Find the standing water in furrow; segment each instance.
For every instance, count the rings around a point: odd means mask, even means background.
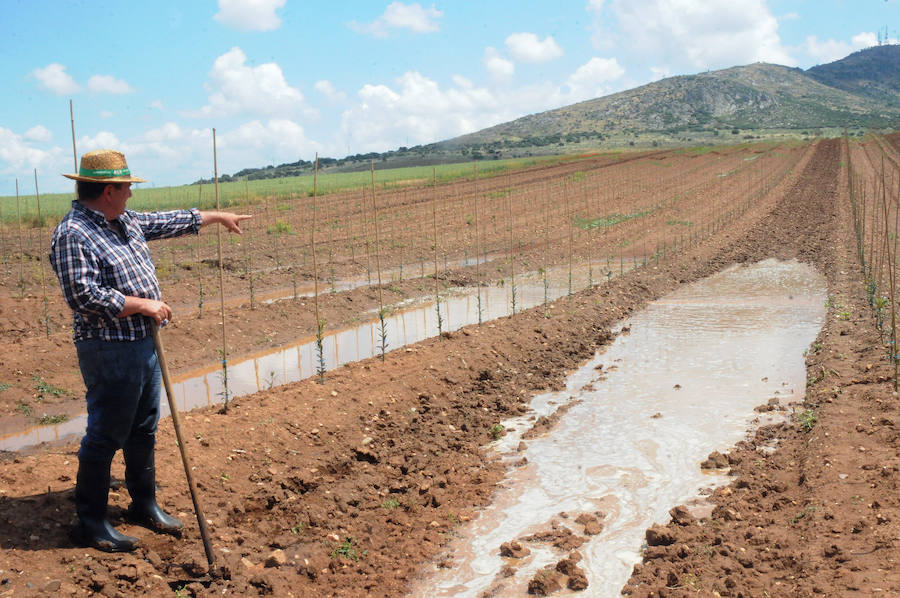
[[[557,564],[575,544],[582,558],[576,565],[587,579],[589,596],[618,596],[634,564],[638,562],[646,528],[669,521],[668,510],[677,505],[699,501],[702,489],[727,481],[725,475],[701,472],[700,464],[713,451],[723,451],[744,438],[757,419],[789,416],[791,404],[802,400],[805,389],[804,354],[823,324],[825,313],[825,280],[807,264],[769,260],[750,266],[734,267],[684,288],[652,304],[625,322],[615,342],[568,378],[566,391],[534,397],[532,417],[504,422],[508,433],[494,444],[498,452],[515,464],[494,500],[472,523],[458,529],[461,537],[451,545],[440,569],[428,573],[412,594],[416,596],[520,596],[548,575],[540,570]],[[559,422],[546,434],[527,433],[537,418],[564,406]],[[764,417],[754,409],[763,403],[768,411]],[[565,550],[553,546],[554,538]]]

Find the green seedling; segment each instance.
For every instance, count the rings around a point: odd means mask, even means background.
[[[795,525],[801,520],[812,513],[818,510],[816,506],[810,505],[804,509],[794,516],[791,520],[791,525]]]
[[[355,562],[359,561],[361,557],[366,555],[367,551],[357,552],[356,547],[356,540],[349,536],[343,543],[333,549],[330,555],[332,559],[342,558],[341,557],[349,559]]]
[[[807,409],[795,415],[802,431],[808,433],[814,428],[817,422],[817,416],[814,411],[810,409]]]
[[[48,383],[40,377],[35,374],[32,378],[35,384],[35,388],[38,392],[40,398],[44,398],[47,396],[63,396],[69,394],[68,391],[62,388],[53,386],[54,385]]]
[[[505,432],[505,428],[500,424],[496,423],[489,428],[489,433],[494,440],[497,440],[503,436]]]
[[[39,425],[55,425],[64,422],[68,420],[68,416],[66,414],[48,415],[44,414],[38,421]]]
[[[277,220],[275,224],[268,227],[266,232],[269,235],[294,234],[290,224],[281,220]]]
[[[382,502],[381,506],[386,509],[394,509],[400,506],[400,501],[395,498],[390,498]]]
[[[275,386],[276,382],[276,372],[273,370],[269,372],[268,376],[265,381],[266,387],[267,389],[271,389]]]

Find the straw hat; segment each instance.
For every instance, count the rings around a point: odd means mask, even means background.
[[[138,177],[132,176],[122,153],[114,150],[104,149],[83,153],[78,174],[62,174],[66,177],[78,181],[105,183],[137,183],[146,182],[146,180]]]

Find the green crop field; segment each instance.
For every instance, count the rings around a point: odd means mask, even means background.
[[[433,169],[438,183],[472,176],[477,163],[479,177],[495,175],[502,172],[543,164],[548,165],[579,158],[578,156],[548,156],[447,164],[383,169],[375,171],[376,189],[393,189],[398,187],[431,184]],[[235,181],[219,184],[219,203],[223,208],[248,202],[255,203],[264,198],[288,198],[292,196],[307,196],[313,194],[313,174],[301,176],[247,181]],[[215,189],[213,184],[150,188],[145,184],[133,186],[133,196],[129,201],[129,208],[141,211],[162,210],[198,206],[207,210],[216,206]],[[0,197],[0,220],[8,226],[14,225],[20,216],[24,227],[38,227],[38,203],[32,190],[31,194],[21,193],[17,205],[17,197]],[[355,172],[320,173],[316,184],[320,195],[371,187],[371,173],[367,170]],[[74,195],[74,193],[40,194],[41,212],[44,226],[55,223],[67,212]]]

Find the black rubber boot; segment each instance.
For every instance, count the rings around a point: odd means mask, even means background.
[[[109,463],[99,463],[80,461],[76,482],[75,501],[79,522],[74,539],[81,545],[95,548],[105,552],[126,552],[134,550],[140,544],[136,538],[121,534],[114,529],[107,519],[107,505],[110,481]]]
[[[157,532],[180,536],[183,526],[179,520],[169,515],[157,504],[156,495],[154,447],[152,445],[125,449],[124,453],[126,468],[125,476],[127,488],[132,498],[132,502],[125,514],[127,520]]]

